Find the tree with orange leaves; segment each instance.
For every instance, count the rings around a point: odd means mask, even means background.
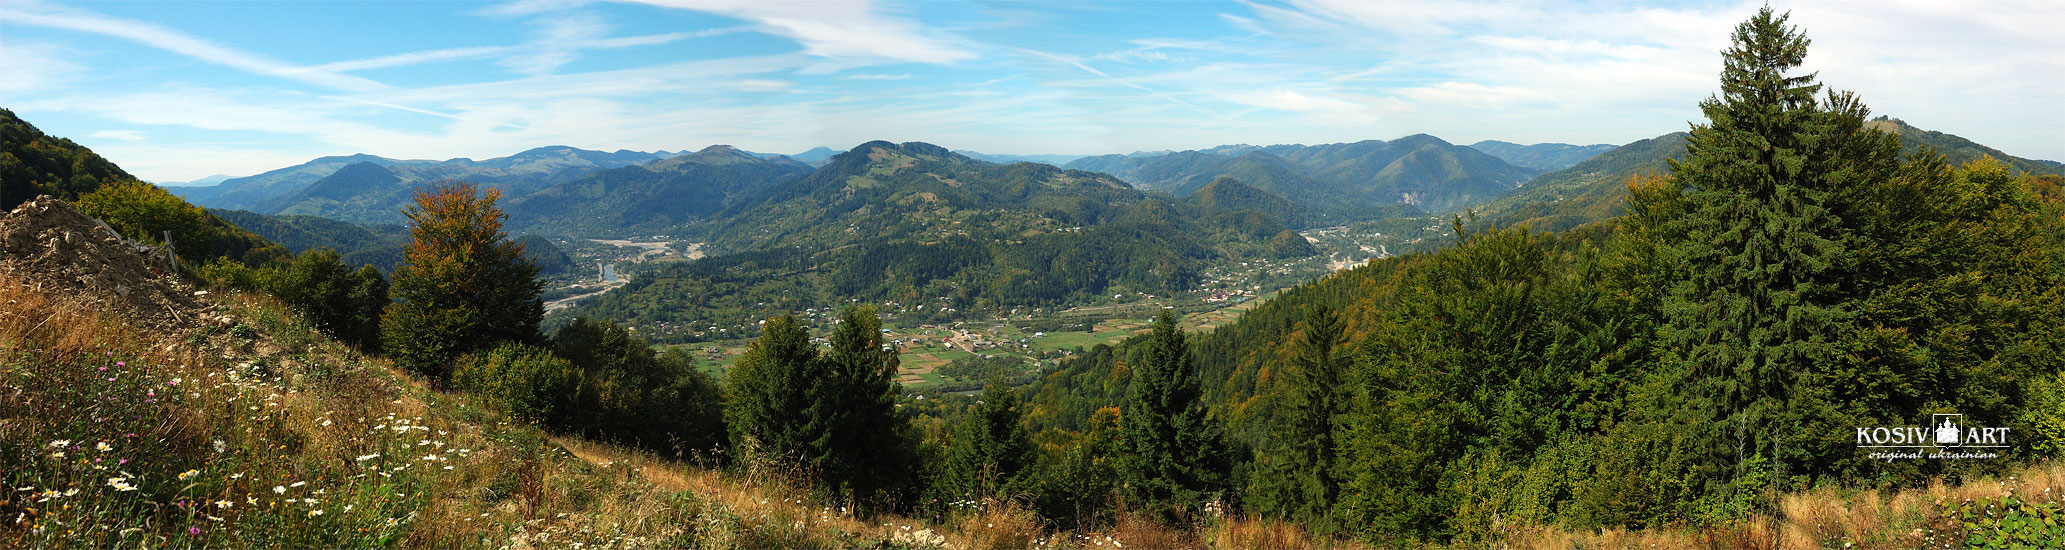
[[[386,349],[397,365],[441,381],[448,380],[455,360],[464,354],[493,348],[503,342],[537,343],[543,310],[536,266],[501,229],[504,215],[495,205],[501,194],[493,188],[483,192],[471,183],[447,181],[415,194],[415,203],[403,211],[410,221],[413,240],[393,277],[392,295],[401,301],[390,306],[381,324]]]

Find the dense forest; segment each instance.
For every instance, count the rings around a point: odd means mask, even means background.
[[[1191,531],[1233,517],[1292,524],[1297,534],[1389,547],[1494,545],[1519,525],[1579,530],[1741,525],[1781,508],[1783,495],[1833,487],[1874,492],[2000,474],[2065,452],[2065,182],[2049,163],[2018,160],[1876,118],[1856,93],[1829,90],[1801,71],[1809,40],[1768,6],[1733,30],[1717,93],[1700,103],[1703,123],[1575,163],[1530,192],[1545,199],[1451,217],[1449,245],[1371,261],[1288,290],[1210,332],[1186,333],[1166,308],[1142,335],[1076,352],[1030,380],[1014,358],[975,356],[942,365],[941,372],[993,380],[978,395],[904,394],[884,319],[927,320],[959,310],[1064,305],[1112,292],[1174,293],[1195,287],[1205,259],[1310,256],[1313,246],[1286,226],[1329,216],[1235,177],[1214,177],[1183,199],[1140,191],[1102,174],[1030,164],[991,165],[923,143],[869,142],[812,171],[716,148],[670,166],[620,168],[554,191],[569,196],[627,187],[657,194],[688,179],[729,186],[694,207],[721,214],[693,229],[723,254],[645,271],[556,326],[546,324],[540,270],[572,261],[540,237],[511,238],[505,211],[503,189],[456,182],[406,187],[373,162],[341,174],[407,191],[406,231],[198,208],[0,110],[6,205],[53,193],[139,241],[165,236],[213,289],[269,294],[242,298],[297,311],[306,327],[275,318],[269,332],[324,333],[381,365],[346,378],[307,356],[224,371],[360,396],[351,407],[379,406],[400,387],[421,383],[420,406],[494,427],[476,442],[528,451],[502,474],[391,486],[355,468],[389,453],[434,466],[447,451],[413,459],[431,439],[316,452],[283,419],[237,436],[308,463],[277,464],[271,475],[352,472],[369,484],[325,498],[370,504],[356,516],[262,509],[238,510],[250,540],[282,524],[386,520],[487,494],[523,526],[540,502],[580,511],[615,488],[555,486],[535,454],[561,436],[608,442],[782,490],[823,519],[1014,517],[1036,526],[1081,532],[1142,524]],[[212,470],[166,468],[143,494],[123,476],[105,481],[125,508],[105,515],[164,538],[203,533],[175,481],[235,486],[213,464],[226,442],[166,436],[153,444]],[[1920,426],[1949,414],[2009,434],[2004,451],[1967,459],[1886,459],[1861,446],[1868,428]],[[88,453],[53,430],[4,441],[8,485],[99,482],[64,452]],[[654,345],[713,338],[754,337],[724,379],[702,370],[687,350]],[[22,390],[63,412],[69,430],[112,398],[57,386]],[[682,489],[642,508],[718,525],[726,513]],[[393,275],[348,262],[333,247],[395,243]],[[258,354],[257,329],[225,318],[198,335]],[[61,363],[10,358],[8,373],[110,362],[115,354],[67,352]],[[341,526],[292,541],[386,543]],[[375,434],[413,430],[392,413],[350,427]],[[1339,167],[1320,149],[1281,150],[1281,161]],[[46,524],[0,532],[17,541],[63,540]],[[267,422],[248,401],[225,405],[230,421]],[[223,219],[259,226],[302,251],[298,256]],[[183,377],[132,388],[176,400]],[[292,202],[317,205],[337,187],[317,182]],[[80,523],[103,517],[65,507],[38,514]],[[670,222],[679,204],[625,216]],[[2002,513],[2058,514],[2004,499]],[[604,478],[652,474],[595,463]],[[780,176],[755,188],[742,171]],[[329,429],[328,411],[299,421]],[[725,539],[776,546],[798,539]]]
[[[730,252],[694,262],[669,264],[639,272],[626,287],[580,303],[574,314],[610,318],[641,328],[649,338],[663,342],[698,341],[757,334],[758,321],[773,314],[861,301],[883,303],[903,319],[959,318],[971,312],[1065,305],[1115,293],[1171,294],[1196,288],[1202,270],[1212,261],[1306,257],[1317,253],[1311,244],[1272,215],[1296,215],[1289,203],[1227,180],[1224,200],[1176,201],[1165,195],[1143,193],[1107,176],[1029,163],[999,165],[971,159],[928,144],[873,142],[836,156],[815,172],[734,207],[706,232],[713,247]]]
[[[1900,134],[1880,130],[1859,98],[1791,72],[1804,60],[1806,39],[1768,8],[1737,28],[1724,60],[1722,91],[1700,105],[1708,119],[1682,138],[1684,152],[1657,174],[1624,178],[1624,214],[1555,233],[1457,216],[1453,246],[1374,262],[1288,291],[1224,328],[1187,336],[1165,314],[1150,335],[1089,349],[1021,391],[991,387],[974,404],[950,400],[918,409],[915,433],[894,436],[927,466],[897,486],[829,476],[826,491],[920,513],[951,514],[938,503],[1017,497],[1062,527],[1106,524],[1134,515],[1181,526],[1222,510],[1295,521],[1313,532],[1397,546],[1496,541],[1510,524],[1627,528],[1732,524],[1775,509],[1778,495],[1819,487],[1893,488],[2003,472],[2065,449],[2065,362],[2065,206],[2056,176],[2024,173],[1991,158],[1953,164],[1930,146],[1906,151]],[[1922,425],[1934,414],[1963,414],[1971,425],[2007,427],[2013,450],[1990,459],[1883,460],[1858,447],[1857,428]],[[754,345],[750,363],[814,361],[790,319]],[[849,309],[831,353],[860,357],[876,345],[847,330],[878,326]],[[896,462],[888,450],[847,453],[794,443],[812,460]],[[730,384],[783,386],[773,369],[750,372]]]
[[[1383,260],[1284,293],[1232,325],[1192,339],[1204,397],[1239,455],[1218,498],[1252,511],[1295,519],[1319,530],[1398,544],[1493,539],[1501,521],[1614,528],[1725,523],[1770,510],[1779,492],[1831,485],[1895,488],[1998,471],[2056,453],[2065,337],[2065,212],[2056,176],[2021,173],[1988,158],[1953,166],[1930,147],[1904,153],[1900,135],[1875,130],[1856,95],[1823,92],[1811,77],[1788,73],[1804,56],[1805,39],[1768,10],[1739,27],[1727,55],[1722,92],[1701,105],[1709,119],[1684,138],[1686,154],[1658,175],[1626,178],[1626,214],[1554,234],[1457,219],[1458,243],[1442,250]],[[1092,432],[1098,410],[1124,406],[1130,372],[1153,356],[1151,340],[1135,340],[1078,357],[1028,390],[1028,423],[1049,441]],[[1871,460],[1854,439],[1857,427],[1921,425],[1934,413],[1953,413],[2015,433],[2014,450],[1998,460]]]

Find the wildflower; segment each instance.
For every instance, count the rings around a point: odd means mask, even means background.
[[[191,527],[187,530],[190,536],[197,536],[201,533],[201,529],[198,527]]]
[[[276,486],[272,490],[277,494],[282,494],[286,492],[286,487],[282,486]]]
[[[306,481],[296,481],[288,486],[296,488],[306,485]]]
[[[308,516],[311,517],[320,516],[324,514],[324,511],[320,509],[309,511]]]
[[[96,442],[96,450],[103,452],[107,452],[113,450],[113,447],[109,445],[105,441],[101,442]]]
[[[227,509],[232,507],[233,503],[229,501],[225,500],[218,500],[214,502],[214,505],[221,509]]]
[[[357,462],[361,462],[372,459],[377,458],[381,455],[377,453],[356,457],[355,460]]]
[[[226,443],[220,439],[215,439],[212,443],[213,448],[216,453],[222,453],[226,451]]]
[[[115,477],[108,479],[108,485],[121,492],[133,491],[137,488],[128,482],[125,478]]]
[[[48,446],[52,448],[61,448],[67,446],[71,444],[71,440],[55,440],[50,442]]]
[[[115,366],[122,367],[126,367],[126,362],[122,361],[117,361]]]
[[[177,478],[182,481],[192,477],[198,474],[198,470],[194,469],[189,470],[178,474]]]
[[[224,518],[214,516],[205,516],[211,521],[220,522],[224,521]]]

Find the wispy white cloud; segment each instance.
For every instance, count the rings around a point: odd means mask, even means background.
[[[0,67],[4,67],[5,78],[0,78],[0,100],[6,100],[19,95],[58,89],[87,73],[86,68],[66,59],[74,57],[67,49],[53,44],[15,40],[0,42]]]
[[[1099,77],[1104,81],[1145,92],[1152,96],[1216,117],[1220,114],[1213,110],[1182,99],[1170,94],[1132,81],[1126,78],[1118,77],[1089,65],[1081,60],[1069,56],[1026,48],[1017,48],[1020,52],[1062,63]]]
[[[820,57],[939,64],[950,64],[973,60],[979,57],[965,40],[928,29],[912,20],[879,14],[867,0],[840,0],[813,2],[777,2],[761,0],[623,0],[630,2],[720,14],[755,22],[765,32],[792,38],[802,45],[806,54]]]
[[[840,76],[839,79],[844,80],[908,80],[912,75],[908,73],[901,73],[899,74],[853,74]]]
[[[132,142],[139,142],[145,140],[146,136],[142,131],[134,130],[105,130],[88,134],[88,137],[102,139]]]
[[[505,54],[516,48],[507,46],[482,46],[438,49],[334,62],[316,66],[312,69],[335,72],[344,72],[415,65],[429,63],[493,57]]]
[[[235,49],[147,22],[111,17],[67,7],[36,2],[18,2],[0,6],[0,18],[11,24],[22,24],[94,33],[130,40],[208,62],[254,73],[289,79],[333,89],[361,91],[383,88],[382,84],[368,79],[287,63],[258,54]]]

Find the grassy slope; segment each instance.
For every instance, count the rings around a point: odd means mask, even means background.
[[[536,427],[512,423],[470,404],[465,396],[436,392],[321,335],[269,298],[239,295],[222,301],[195,331],[181,334],[150,333],[9,273],[0,279],[0,373],[8,390],[0,405],[0,471],[8,488],[0,500],[0,547],[498,547],[511,544],[721,548],[895,545],[893,529],[794,501],[780,507],[763,502],[798,493],[767,474],[736,480],[650,456],[594,463],[576,455],[615,456],[624,452],[579,442],[557,445]],[[698,480],[685,492],[675,479]]]
[[[0,271],[0,403],[0,547],[390,547],[423,548],[536,547],[688,548],[989,548],[1208,545],[1251,547],[1306,538],[1290,525],[1232,520],[1195,533],[1131,521],[1094,533],[1050,533],[1031,513],[1009,501],[993,501],[937,523],[887,515],[864,520],[844,513],[836,503],[816,502],[790,473],[757,466],[722,472],[642,452],[556,436],[473,405],[465,395],[441,392],[326,337],[268,296],[213,294],[213,308],[182,331],[147,331],[75,293],[49,291],[21,272]]]

